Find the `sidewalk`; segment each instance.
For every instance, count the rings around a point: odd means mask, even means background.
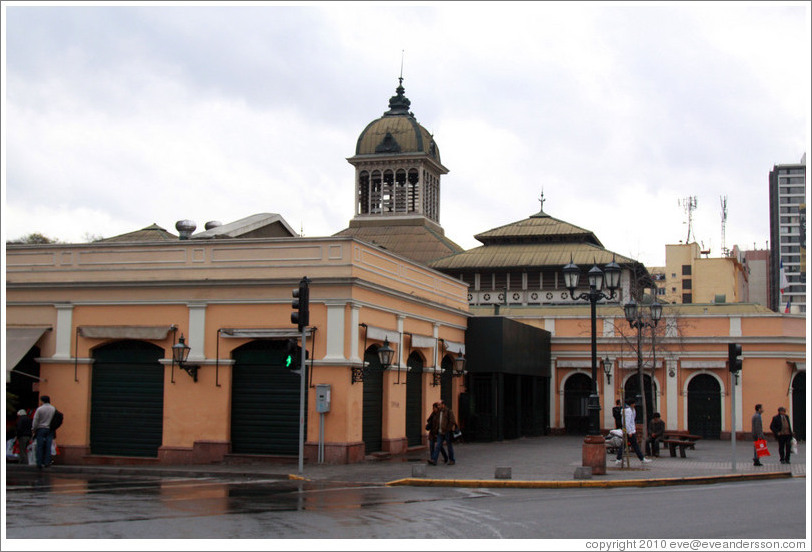
[[[687,458],[670,457],[667,449],[650,463],[642,464],[635,456],[631,459],[629,468],[616,467],[613,455],[607,455],[607,473],[587,479],[575,479],[575,471],[581,464],[582,436],[544,436],[489,443],[455,443],[456,465],[426,465],[427,452],[423,450],[383,460],[370,460],[355,464],[305,464],[301,478],[316,482],[339,482],[364,485],[402,484],[427,486],[569,487],[583,487],[675,485],[784,477],[806,477],[806,442],[799,443],[799,453],[792,456],[790,465],[780,465],[777,455],[777,443],[770,441],[771,456],[762,460],[762,468],[752,465],[752,443],[743,440],[736,443],[736,470],[732,470],[732,447],[730,441],[703,440],[697,443],[696,450],[687,450]],[[93,466],[54,465],[46,470],[55,473],[99,473],[196,477],[255,477],[273,479],[299,479],[297,460],[284,464],[259,461],[250,464]],[[510,468],[510,479],[495,478],[496,468]],[[7,463],[6,468],[10,471],[36,468]],[[425,469],[425,477],[418,474]]]

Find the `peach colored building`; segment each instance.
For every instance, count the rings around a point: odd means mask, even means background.
[[[400,453],[425,443],[424,421],[443,390],[456,399],[462,379],[433,377],[446,358],[463,353],[468,311],[466,285],[441,273],[350,237],[107,242],[76,245],[8,245],[6,253],[6,296],[7,378],[28,389],[18,394],[35,405],[37,396],[47,394],[66,417],[58,436],[62,461],[70,463],[133,462],[210,462],[256,455],[296,455],[298,450],[300,377],[283,366],[286,343],[299,334],[291,321],[291,293],[303,276],[310,278],[310,325],[306,343],[309,354],[306,388],[307,401],[305,458],[313,462],[318,456],[321,417],[315,406],[317,385],[330,385],[330,410],[323,415],[324,461],[341,463],[359,461],[371,453]],[[197,380],[172,362],[171,348],[183,336],[191,349],[187,365],[198,366]],[[385,339],[396,352],[391,367],[382,373],[374,353]]]

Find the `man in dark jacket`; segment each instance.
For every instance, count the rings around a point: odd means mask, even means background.
[[[751,428],[754,445],[754,453],[753,460],[754,466],[760,466],[762,465],[758,456],[757,451],[755,446],[755,442],[764,438],[762,419],[761,415],[763,411],[762,404],[759,403],[755,405],[755,412],[751,419]]]
[[[439,454],[444,442],[447,444],[449,460],[448,465],[452,467],[455,463],[454,449],[452,442],[452,433],[457,427],[457,425],[453,411],[446,406],[444,402],[440,399],[439,404],[439,412],[435,420],[437,432],[437,438],[435,447],[431,459],[427,462],[431,465],[436,465]]]
[[[17,413],[18,418],[16,424],[16,432],[18,445],[20,450],[19,455],[19,462],[23,464],[28,464],[27,448],[31,438],[32,430],[32,420],[28,417],[27,413],[24,409],[20,409]]]
[[[780,463],[785,464],[790,464],[791,442],[793,435],[790,421],[786,413],[786,409],[782,406],[778,408],[778,414],[772,418],[770,425],[770,429],[777,438],[780,458]]]

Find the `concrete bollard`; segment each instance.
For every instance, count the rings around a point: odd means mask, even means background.
[[[495,479],[512,479],[512,467],[496,467],[495,472]]]
[[[426,477],[427,473],[426,464],[422,464],[418,465],[412,465],[412,477],[420,478],[421,477]]]
[[[575,479],[591,479],[593,474],[591,466],[580,466],[575,469],[574,476]]]

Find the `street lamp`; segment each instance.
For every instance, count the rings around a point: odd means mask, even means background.
[[[656,328],[659,321],[662,315],[662,305],[654,299],[650,306],[650,316],[651,322],[644,320],[642,311],[634,300],[624,306],[625,317],[631,327],[637,329],[637,366],[639,387],[642,399],[643,411],[643,441],[647,443],[647,403],[645,399],[645,393],[643,372],[642,349],[642,331],[644,327]],[[654,346],[654,330],[652,333],[652,353],[656,354]],[[653,363],[656,367],[656,356],[653,356]]]
[[[605,441],[600,432],[600,404],[597,387],[596,303],[601,299],[613,299],[620,283],[621,269],[613,257],[613,261],[605,266],[603,271],[594,264],[587,274],[590,291],[576,295],[580,274],[580,268],[573,263],[572,256],[570,263],[563,267],[565,285],[573,300],[585,300],[590,302],[591,310],[591,370],[592,386],[587,405],[589,420],[588,432],[584,442],[583,453],[583,462],[585,466],[592,466],[594,474],[605,474],[606,456],[604,445]],[[602,291],[605,282],[609,295]]]

